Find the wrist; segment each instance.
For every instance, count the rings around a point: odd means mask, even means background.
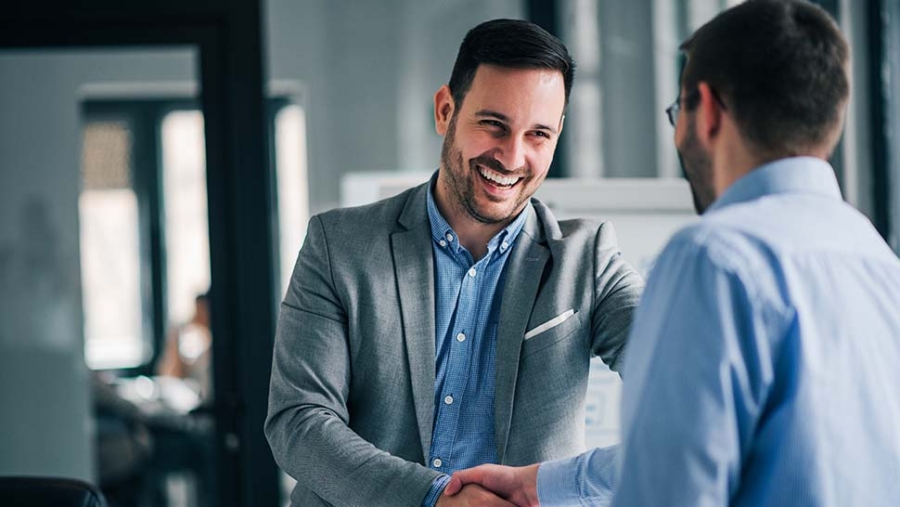
[[[441,475],[435,478],[430,487],[428,492],[422,502],[422,507],[437,507],[443,495],[442,494],[450,480],[450,476],[446,475]]]
[[[540,507],[540,503],[538,493],[538,487],[537,480],[540,464],[534,464],[525,467],[525,480],[523,486],[523,492],[525,497],[526,505],[534,507]]]

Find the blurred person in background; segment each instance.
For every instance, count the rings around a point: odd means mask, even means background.
[[[211,344],[212,338],[210,327],[209,292],[196,296],[194,312],[190,321],[174,328],[168,334],[163,353],[157,365],[156,373],[161,376],[169,376],[189,381],[199,394],[202,401],[206,403],[211,402],[212,394],[211,356],[212,350]]]

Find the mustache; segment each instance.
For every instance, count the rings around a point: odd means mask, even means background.
[[[481,155],[471,159],[469,161],[470,168],[474,169],[476,165],[483,166],[500,173],[509,174],[520,172],[525,172],[525,166],[520,168],[511,170],[506,168],[501,162],[490,156],[486,155]]]

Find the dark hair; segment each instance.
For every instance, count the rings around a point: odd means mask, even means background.
[[[461,107],[464,98],[470,88],[479,65],[484,64],[495,65],[500,67],[522,69],[552,69],[561,72],[564,80],[565,100],[567,105],[574,77],[575,64],[563,43],[557,38],[535,24],[522,20],[498,19],[479,24],[468,32],[461,44],[449,82],[449,86],[456,108]]]
[[[750,0],[722,13],[696,31],[680,48],[688,55],[681,83],[686,92],[692,92],[702,80],[722,97],[746,139],[765,154],[780,156],[807,154],[810,150],[825,148],[830,153],[838,141],[849,90],[847,67],[849,50],[847,43],[833,19],[822,8],[801,0]],[[690,110],[698,104],[695,99],[684,105]]]

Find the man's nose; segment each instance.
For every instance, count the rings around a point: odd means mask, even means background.
[[[498,161],[502,163],[506,170],[510,171],[514,171],[525,166],[526,161],[527,147],[523,139],[519,137],[510,136],[503,143],[495,157]]]

